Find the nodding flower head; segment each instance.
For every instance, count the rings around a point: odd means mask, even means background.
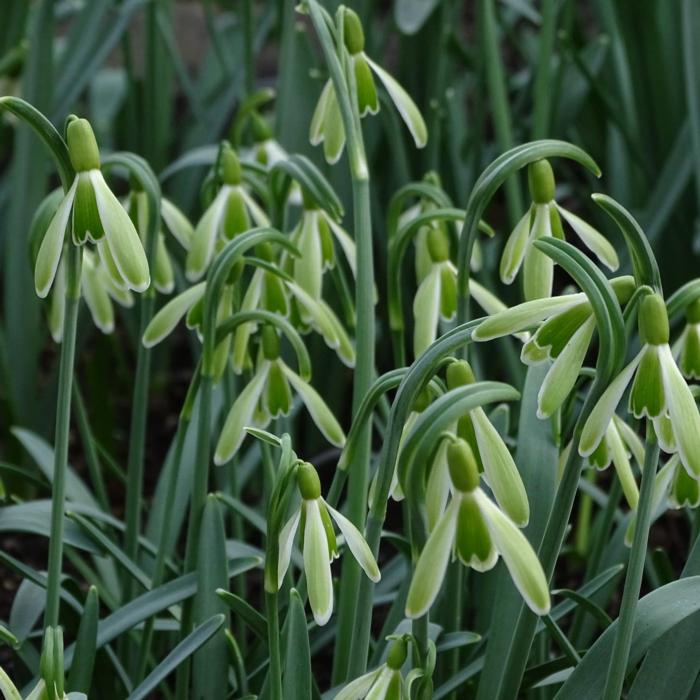
[[[684,376],[688,379],[700,380],[700,297],[687,306],[686,313],[686,324],[678,340],[674,345],[674,355],[678,357],[679,366]]]

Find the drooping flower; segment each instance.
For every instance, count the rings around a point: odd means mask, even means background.
[[[405,680],[400,670],[407,659],[407,634],[397,637],[387,638],[392,640],[385,662],[375,669],[364,674],[345,685],[335,697],[334,700],[402,700],[409,697],[409,690],[411,682],[421,672],[417,669],[412,670]]]
[[[300,505],[282,529],[279,536],[278,585],[280,588],[289,567],[294,540],[297,530],[301,529],[302,549],[310,606],[317,624],[321,626],[327,623],[333,611],[333,592],[331,563],[338,555],[338,545],[331,519],[336,523],[351,553],[371,580],[376,583],[381,577],[375,558],[359,530],[344,516],[332,507],[322,498],[320,480],[314,467],[306,461],[297,467],[297,482],[301,498]]]
[[[694,398],[673,357],[669,344],[669,324],[665,304],[660,295],[651,292],[641,301],[639,312],[639,334],[643,345],[639,353],[619,374],[611,383],[597,402],[584,426],[578,450],[582,456],[589,456],[596,449],[606,432],[616,408],[631,381],[629,410],[637,418],[646,417],[653,421],[660,445],[666,451],[678,451],[682,463],[692,476],[700,476],[700,415]]]
[[[380,106],[373,74],[378,77],[412,136],[417,147],[422,148],[427,142],[427,128],[418,108],[403,87],[386,71],[368,57],[364,51],[364,34],[359,16],[346,6],[343,10],[343,31],[345,47],[349,53],[355,86],[355,98],[360,117],[377,113]],[[311,120],[310,133],[310,141],[313,146],[323,143],[325,157],[328,163],[335,163],[341,156],[346,138],[337,97],[332,81],[329,79],[325,84]]]
[[[220,184],[218,192],[196,226],[188,252],[186,264],[186,276],[191,282],[196,282],[204,275],[218,248],[222,247],[227,241],[255,226],[269,226],[268,217],[249,192],[243,181],[240,161],[228,142],[223,142],[219,153],[217,174]]]
[[[451,555],[456,555],[461,563],[478,571],[486,571],[494,567],[500,555],[502,556],[511,578],[531,610],[539,615],[547,614],[551,606],[547,581],[537,556],[528,541],[515,524],[479,487],[479,472],[475,457],[467,441],[457,438],[447,448],[447,462],[452,492],[451,500],[429,536],[417,562],[408,593],[405,613],[410,618],[417,618],[427,613],[440,591]]]
[[[292,406],[292,388],[301,399],[319,430],[330,443],[341,448],[345,442],[345,434],[332,413],[316,390],[303,378],[291,369],[280,357],[280,343],[278,333],[272,326],[267,325],[262,328],[261,344],[256,371],[248,384],[242,390],[230,408],[216,447],[214,459],[216,464],[224,464],[234,456],[244,439],[246,426],[265,427],[276,416],[288,414]]]
[[[538,417],[547,418],[560,408],[575,386],[595,332],[595,320],[592,308],[585,294],[574,293],[528,301],[502,311],[486,319],[477,328],[471,337],[476,341],[484,341],[524,331],[538,324],[537,331],[524,343],[521,353],[521,360],[527,365],[551,364],[538,393]],[[609,281],[619,303],[625,305],[635,289],[634,279],[630,276],[623,276]]]
[[[686,310],[686,324],[680,336],[673,347],[673,355],[678,358],[678,363],[682,373],[688,379],[700,380],[700,299],[695,299]]]
[[[553,236],[564,239],[564,233],[560,216],[564,218],[585,246],[590,249],[603,264],[614,272],[620,265],[614,248],[604,236],[581,218],[559,205],[555,200],[555,181],[551,166],[545,159],[532,163],[528,169],[528,182],[533,203],[530,208],[517,224],[507,240],[503,252],[500,265],[500,278],[506,284],[511,284],[522,267],[524,296],[527,301],[551,296],[554,264],[552,259],[533,245],[536,240]]]
[[[49,224],[38,251],[34,273],[36,294],[44,299],[54,283],[66,239],[66,230],[70,225],[72,244],[82,246],[89,242],[96,245],[100,256],[114,283],[121,288],[142,292],[150,285],[149,268],[139,236],[129,216],[108,186],[100,170],[99,152],[91,126],[87,120],[74,118],[68,122],[66,134],[71,161],[76,173],[74,181],[58,206]]]

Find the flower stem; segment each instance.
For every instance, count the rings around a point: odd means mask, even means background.
[[[60,589],[63,549],[65,498],[65,492],[70,424],[71,402],[77,324],[80,296],[80,283],[82,259],[82,249],[69,244],[66,254],[67,273],[65,315],[59,369],[57,409],[55,429],[55,442],[51,516],[51,533],[49,542],[47,598],[44,622],[46,628],[59,625]]]
[[[652,426],[648,423],[645,456],[633,543],[628,565],[616,633],[605,685],[603,700],[617,700],[621,697],[632,640],[636,609],[640,591],[647,550],[647,545],[652,515],[654,486],[659,454],[659,446]]]
[[[271,700],[282,700],[283,696],[282,691],[281,660],[279,626],[278,595],[277,592],[273,592],[265,591],[266,612],[268,633],[268,644],[270,657],[269,670],[269,687]]]

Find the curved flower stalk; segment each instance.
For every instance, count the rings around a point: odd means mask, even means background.
[[[618,270],[619,260],[614,248],[604,236],[581,218],[564,208],[555,201],[555,181],[551,166],[545,158],[530,164],[528,168],[528,182],[533,204],[517,224],[507,240],[503,252],[500,265],[500,278],[506,284],[511,284],[522,267],[524,296],[527,301],[551,296],[554,262],[550,257],[535,248],[533,244],[538,239],[554,236],[563,239],[564,235],[561,218],[565,220],[586,247],[605,265],[612,271]]]
[[[58,206],[48,225],[37,254],[34,273],[36,294],[45,299],[53,285],[64,249],[66,229],[70,225],[73,246],[83,246],[88,243],[94,243],[116,287],[144,292],[150,284],[149,268],[141,241],[132,221],[116,197],[109,188],[100,170],[100,156],[92,129],[87,120],[73,117],[68,124],[66,132],[67,142],[72,164],[76,172],[75,179]]]
[[[696,299],[686,308],[686,324],[680,336],[673,347],[674,357],[678,358],[678,364],[683,376],[689,379],[700,380],[700,299]]]
[[[354,87],[354,96],[360,117],[378,113],[380,106],[374,76],[380,80],[396,109],[413,137],[416,147],[421,148],[427,144],[427,128],[418,108],[403,87],[386,71],[368,57],[364,51],[364,32],[358,15],[351,9],[341,6],[338,11],[338,24],[342,23],[342,31],[345,48],[348,53],[349,84]],[[312,117],[309,138],[312,145],[323,144],[325,158],[328,163],[334,163],[338,161],[344,149],[346,137],[334,86],[330,78],[324,86]]]
[[[216,447],[214,462],[219,465],[226,463],[235,455],[243,441],[246,427],[252,425],[264,428],[276,416],[289,414],[292,406],[292,389],[299,396],[319,430],[330,443],[341,448],[345,442],[345,434],[332,413],[316,390],[303,378],[291,369],[280,357],[280,343],[278,333],[272,326],[267,325],[262,328],[260,349],[255,373],[248,384],[242,390],[230,408]]]
[[[456,438],[447,448],[447,462],[452,492],[451,500],[430,535],[419,557],[409,589],[405,612],[408,617],[414,619],[425,615],[431,607],[440,591],[451,555],[457,557],[462,564],[478,571],[486,571],[494,567],[500,555],[502,556],[511,578],[531,610],[539,615],[546,615],[551,607],[547,581],[536,554],[527,540],[512,520],[479,487],[479,471],[474,453],[464,439]]]
[[[193,227],[183,212],[167,199],[161,199],[161,218],[165,230],[172,235],[185,250],[189,250],[194,233]],[[156,290],[163,294],[170,294],[174,288],[174,275],[171,259],[167,249],[164,231],[158,232],[153,269],[153,279]],[[127,208],[140,236],[145,249],[147,247],[146,238],[148,234],[148,197],[142,189],[132,185],[132,189],[127,200]]]
[[[338,557],[338,544],[331,519],[336,523],[350,552],[373,582],[379,582],[381,575],[372,552],[359,531],[348,519],[325,502],[321,495],[321,486],[317,472],[311,464],[304,462],[297,467],[297,484],[302,501],[300,505],[282,529],[279,538],[278,585],[279,589],[290,564],[295,535],[300,529],[303,548],[304,571],[306,575],[310,606],[316,623],[321,626],[327,623],[333,611],[333,589],[331,569],[331,562]]]
[[[574,388],[590,346],[596,326],[592,306],[584,293],[574,293],[528,301],[497,313],[484,321],[478,326],[473,335],[475,341],[485,341],[508,335],[514,335],[538,326],[536,331],[525,342],[521,351],[521,360],[529,366],[552,362],[538,393],[538,418],[547,418],[554,414],[563,404]],[[634,279],[630,276],[622,276],[609,281],[619,303],[624,306],[630,299],[635,289]]]
[[[216,254],[229,240],[255,226],[269,226],[269,220],[264,211],[253,198],[243,180],[241,167],[237,154],[227,141],[221,144],[215,172],[219,187],[216,195],[198,222],[191,240],[186,261],[186,277],[193,282],[198,281],[205,273]]]
[[[391,643],[385,662],[375,669],[364,674],[345,685],[333,700],[408,700],[411,696],[411,688],[414,681],[425,674],[422,668],[413,668],[404,679],[401,670],[407,659],[408,643],[411,639],[411,635],[387,636]]]
[[[700,417],[695,400],[673,357],[669,344],[669,327],[666,307],[661,296],[650,292],[641,302],[639,313],[639,332],[643,346],[635,358],[622,370],[605,391],[593,409],[584,427],[578,449],[581,456],[589,456],[596,449],[603,437],[626,388],[631,383],[629,410],[636,418],[647,417],[653,422],[660,445],[667,452],[678,452],[682,463],[692,476],[700,477]]]

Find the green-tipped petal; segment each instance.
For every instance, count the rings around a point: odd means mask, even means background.
[[[627,448],[637,463],[640,469],[643,468],[645,447],[639,435],[623,420],[618,415],[613,415],[613,422]]]
[[[39,249],[34,270],[35,292],[41,299],[47,296],[55,278],[62,252],[65,238],[65,233],[74,199],[77,185],[77,177],[64,197],[50,222]]]
[[[672,356],[668,345],[661,346],[660,360],[668,413],[672,424],[681,461],[691,474],[700,476],[700,415],[694,398],[685,380],[678,369]]]
[[[700,379],[700,324],[696,323],[689,323],[684,330],[682,342],[680,348],[679,366],[684,376],[690,379]]]
[[[318,211],[306,211],[303,216],[300,227],[298,239],[296,243],[300,253],[299,257],[294,260],[294,281],[315,300],[320,299],[322,288],[322,251],[317,219]]]
[[[354,345],[341,322],[333,311],[322,298],[319,305],[325,316],[326,321],[333,330],[337,344],[335,350],[338,357],[347,367],[353,368],[355,365],[356,354]]]
[[[331,231],[338,242],[342,250],[353,275],[356,277],[356,246],[354,241],[344,229],[329,216],[321,214],[325,219]]]
[[[402,700],[399,696],[395,694],[396,686],[395,678],[397,673],[387,667],[382,670],[368,693],[365,697],[365,700]]]
[[[457,497],[451,501],[442,517],[428,538],[418,560],[408,592],[405,611],[407,617],[414,619],[422,616],[429,610],[436,598],[442,585],[456,534],[456,523],[461,499]]]
[[[117,266],[105,237],[96,243],[96,246],[99,257],[108,275],[114,286],[125,291],[129,291],[126,283],[122,277]]]
[[[578,448],[580,455],[586,457],[592,453],[603,438],[614,413],[644,353],[644,348],[620,373],[606,389],[592,410],[584,426]]]
[[[470,295],[474,300],[483,310],[487,315],[494,315],[504,311],[508,308],[502,301],[491,292],[475,280],[470,278],[469,283],[469,287]]]
[[[647,345],[636,373],[632,386],[629,403],[630,410],[636,418],[648,417],[657,418],[665,413],[666,403],[660,360],[660,352],[663,346]]]
[[[523,331],[551,316],[561,312],[586,300],[585,294],[578,293],[556,297],[552,297],[528,301],[496,314],[486,319],[477,327],[472,335],[472,339],[476,341],[485,341]]]
[[[52,288],[47,314],[49,330],[53,340],[57,343],[62,343],[65,312],[65,290],[66,286],[65,271],[65,266],[62,262],[58,268]]]
[[[160,293],[169,294],[174,290],[174,275],[172,266],[163,235],[159,232],[158,236],[153,277],[155,287]]]
[[[202,277],[212,259],[218,234],[228,198],[230,187],[224,186],[204,214],[197,225],[192,238],[186,261],[186,276],[191,281],[196,281]]]
[[[503,253],[501,258],[499,271],[502,282],[506,284],[511,284],[519,271],[523,261],[527,247],[530,230],[530,223],[531,215],[530,210],[521,218],[508,238],[504,247]]]
[[[487,481],[498,503],[518,526],[523,527],[529,522],[529,505],[526,491],[518,470],[510,453],[497,430],[490,422],[483,409],[477,408],[470,413],[472,420],[479,452]]]
[[[328,111],[328,106],[330,97],[333,92],[333,86],[330,79],[325,82],[311,120],[309,138],[310,143],[315,146],[322,143],[324,136],[324,129]]]
[[[299,395],[306,407],[313,421],[325,438],[332,444],[341,448],[345,443],[346,437],[335,417],[316,390],[286,365],[282,364],[283,370],[295,391]]]
[[[352,554],[369,578],[376,583],[382,578],[375,559],[366,541],[358,529],[354,526],[352,522],[328,504],[324,503],[330,515],[338,526],[345,539],[345,541]]]
[[[223,427],[215,450],[214,461],[217,465],[225,464],[234,456],[245,438],[245,427],[251,424],[259,401],[265,386],[270,366],[269,362],[265,360],[261,365],[249,383],[240,393],[230,409]]]
[[[669,454],[678,452],[678,448],[670,418],[666,414],[653,419],[653,423],[659,445],[662,450]]]
[[[430,473],[426,487],[426,497],[425,497],[428,531],[432,532],[443,513],[449,496],[451,482],[448,469],[446,454],[448,442],[443,440],[437,450]]]
[[[363,700],[375,682],[386,669],[382,666],[355,679],[343,687],[337,695],[335,695],[334,700]]]
[[[613,246],[602,234],[589,224],[578,216],[558,205],[557,209],[587,248],[606,266],[612,271],[616,271],[619,267],[619,259]]]
[[[498,560],[498,552],[495,547],[486,522],[473,492],[463,495],[457,522],[455,548],[460,560],[463,564],[480,572],[484,572],[493,568]]]
[[[295,536],[300,522],[301,510],[297,509],[290,519],[289,519],[280,532],[279,538],[278,567],[278,579],[277,583],[278,589],[281,588],[283,581],[289,567]]]
[[[669,495],[669,499],[674,508],[681,508],[685,507],[696,508],[700,503],[700,485],[695,477],[690,475],[681,464],[675,470],[675,474]]]
[[[403,87],[387,72],[368,57],[367,62],[384,86],[396,108],[413,137],[416,147],[421,148],[426,145],[428,138],[427,128],[420,112],[415,104]]]
[[[595,326],[595,319],[591,317],[575,333],[561,352],[547,373],[538,394],[538,405],[537,416],[542,419],[550,417],[554,412],[560,408],[574,387],[586,356]]]
[[[610,451],[611,459],[615,469],[628,505],[632,509],[636,509],[639,498],[639,490],[631,466],[625,446],[618,430],[615,421],[611,421],[606,434],[606,440]]]
[[[161,201],[161,215],[167,229],[184,249],[189,250],[194,233],[194,229],[189,220],[180,209],[167,199],[163,198]]]
[[[201,282],[175,297],[162,307],[149,323],[144,333],[142,341],[145,347],[152,347],[160,342],[171,333],[179,322],[196,302],[204,296],[206,282]]]
[[[544,572],[535,552],[527,539],[517,527],[481,490],[477,489],[475,496],[485,518],[496,548],[500,553],[513,581],[530,609],[538,615],[546,615],[551,607],[548,585]]]
[[[536,299],[551,297],[553,280],[553,260],[547,255],[535,247],[533,243],[537,240],[551,237],[552,235],[548,204],[541,204],[535,206],[535,216],[523,264],[523,289],[525,299],[529,301]]]
[[[90,253],[86,251],[83,258],[84,265],[82,270],[81,283],[83,295],[94,322],[98,329],[105,334],[111,333],[114,329],[114,310],[109,296],[101,281],[98,269]]]
[[[346,139],[342,117],[339,105],[335,91],[332,87],[328,97],[323,127],[323,137],[324,157],[329,164],[334,164],[339,160],[344,148]]]
[[[324,525],[322,521],[318,500],[304,500],[303,506],[305,514],[303,558],[310,604],[316,623],[320,626],[325,625],[331,617],[333,606],[333,592],[328,543]]]
[[[130,218],[118,200],[108,187],[100,171],[91,171],[90,175],[93,185],[97,204],[108,247],[121,276],[129,288],[137,292],[144,292],[150,284],[150,274],[146,257],[140,238]]]
[[[236,329],[234,337],[232,359],[232,365],[235,372],[239,375],[243,370],[247,357],[249,340],[251,335],[257,329],[257,324],[251,323],[246,323],[241,325]],[[240,311],[245,312],[257,309],[262,294],[264,278],[264,270],[260,269],[256,269],[252,277],[241,304]]]
[[[414,325],[414,354],[417,358],[433,343],[436,337],[441,305],[441,274],[440,267],[436,265],[421,283],[417,290],[413,305]]]
[[[240,187],[239,190],[242,198],[248,210],[248,212],[253,222],[257,226],[270,226],[270,220],[264,211],[244,187]]]
[[[336,349],[340,343],[335,327],[318,298],[314,298],[309,292],[296,283],[287,283],[288,287],[296,299],[300,307],[301,315],[320,332],[328,346],[332,349]]]

